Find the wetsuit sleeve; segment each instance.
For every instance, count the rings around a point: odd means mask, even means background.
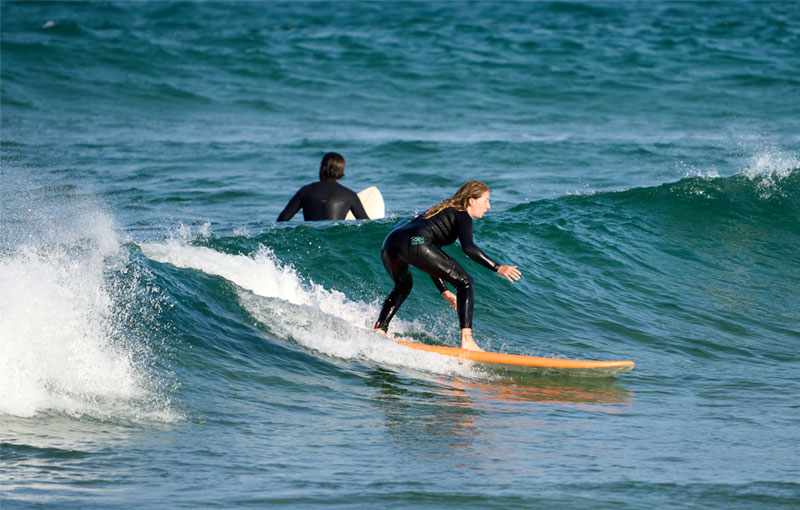
[[[353,197],[351,201],[351,205],[350,209],[353,213],[356,219],[370,219],[366,212],[360,199],[357,194],[353,193]]]
[[[467,212],[460,211],[457,215],[457,219],[459,231],[459,240],[463,251],[468,257],[489,269],[495,272],[499,269],[500,265],[485,254],[473,241],[473,224],[472,219]]]
[[[287,221],[291,219],[299,210],[301,206],[301,196],[303,189],[302,187],[292,198],[281,213],[279,215],[277,219],[278,222]]]

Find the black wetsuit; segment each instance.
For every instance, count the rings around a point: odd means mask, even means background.
[[[361,202],[356,193],[340,184],[335,180],[328,179],[309,184],[301,188],[293,197],[278,217],[277,221],[287,221],[293,217],[299,209],[303,208],[303,216],[306,221],[331,220],[344,220],[348,212],[352,211],[356,219],[369,219]]]
[[[393,230],[384,241],[382,249],[382,257],[385,268],[395,283],[394,288],[385,301],[375,327],[386,331],[390,322],[410,292],[413,282],[408,266],[409,264],[431,275],[433,281],[440,293],[447,290],[445,282],[452,284],[457,290],[457,309],[461,328],[471,328],[474,303],[473,280],[458,262],[441,250],[441,246],[450,245],[458,239],[465,254],[475,261],[496,272],[500,266],[480,250],[473,242],[473,223],[469,213],[449,207],[428,219],[417,218],[408,223]]]

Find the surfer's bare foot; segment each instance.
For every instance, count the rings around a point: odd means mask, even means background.
[[[466,350],[483,351],[475,342],[472,337],[470,328],[465,328],[461,330],[462,339],[461,340],[461,348]]]
[[[466,350],[479,351],[484,351],[473,341],[475,340],[462,340],[461,348]]]
[[[462,339],[461,348],[467,350],[480,351],[484,351],[471,339]]]
[[[381,335],[388,336],[388,333],[385,331],[381,329],[376,328],[375,330],[374,328],[374,332],[381,334]]]

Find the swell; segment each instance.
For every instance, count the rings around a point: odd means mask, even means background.
[[[39,300],[33,316],[12,324],[44,323],[47,314],[61,332],[21,330],[16,353],[25,364],[22,346],[36,340],[42,353],[69,339],[87,363],[115,363],[125,369],[109,381],[99,374],[87,383],[73,366],[67,374],[55,358],[43,374],[46,386],[39,386],[36,369],[14,383],[42,401],[31,408],[14,402],[22,415],[53,407],[67,412],[119,417],[148,410],[161,419],[175,419],[169,404],[171,381],[213,381],[225,387],[245,389],[252,380],[266,386],[292,385],[293,375],[310,371],[322,377],[363,374],[363,367],[387,366],[420,374],[451,374],[466,379],[486,377],[465,368],[402,350],[368,332],[391,285],[380,260],[380,244],[399,217],[367,222],[329,222],[275,226],[258,235],[215,236],[210,228],[176,233],[166,240],[120,246],[107,215],[77,213],[73,235],[57,241],[63,248],[51,249],[48,235],[40,235],[41,248],[7,250],[1,264],[12,280],[26,283],[27,289],[6,287],[8,296],[35,296]],[[503,263],[519,264],[525,278],[514,287],[476,267],[455,246],[447,250],[477,278],[476,331],[485,347],[512,353],[599,359],[631,358],[648,371],[684,360],[730,362],[753,367],[796,358],[800,268],[799,171],[795,168],[719,178],[692,177],[657,186],[536,201],[492,213],[476,223],[476,238],[482,248]],[[453,319],[425,276],[415,272],[415,288],[392,327],[396,333],[440,344],[455,344]],[[70,332],[73,323],[91,335],[89,341]],[[180,393],[183,399],[192,396],[191,384]]]
[[[800,298],[795,282],[800,278],[800,194],[800,173],[796,168],[781,175],[736,176],[721,178],[692,177],[660,186],[546,200],[517,206],[507,213],[513,229],[527,234],[531,246],[522,260],[538,272],[539,283],[532,295],[548,315],[580,317],[598,331],[647,348],[704,359],[732,356],[756,361],[785,360],[795,357],[785,345],[795,345],[800,338],[797,308]]]
[[[672,218],[690,217],[698,224],[725,220],[759,225],[797,233],[797,218],[800,213],[800,168],[791,168],[783,171],[755,172],[725,177],[687,177],[679,181],[652,187],[635,188],[627,190],[567,196],[553,200],[523,204],[513,207],[509,212],[524,212],[543,208],[558,208],[573,205],[576,211],[600,210],[605,214],[630,215],[632,220],[642,215],[657,217],[666,222]]]
[[[756,16],[751,5],[739,5],[720,34],[717,25],[680,6],[659,6],[657,10],[622,10],[613,4],[559,3],[530,6],[426,5],[411,9],[390,2],[379,9],[360,3],[352,11],[301,3],[264,5],[243,3],[225,6],[210,4],[183,4],[135,6],[70,3],[68,7],[7,2],[3,6],[3,40],[6,77],[14,86],[10,97],[25,96],[21,83],[42,82],[46,97],[60,97],[59,89],[92,99],[102,93],[109,100],[129,97],[134,100],[169,102],[197,106],[222,101],[271,110],[282,101],[263,102],[264,88],[248,81],[268,80],[271,97],[277,91],[290,97],[307,88],[312,98],[321,90],[334,95],[351,78],[347,66],[360,70],[360,78],[375,84],[374,91],[359,98],[362,103],[370,97],[379,109],[387,96],[414,100],[405,90],[424,88],[449,102],[465,89],[491,103],[504,94],[531,101],[538,94],[562,95],[576,76],[592,76],[598,90],[619,88],[628,102],[630,86],[651,90],[665,79],[670,93],[677,73],[673,68],[662,68],[661,61],[684,65],[684,50],[700,47],[713,59],[700,65],[723,71],[727,83],[744,87],[789,88],[795,84],[782,69],[773,69],[766,57],[779,50],[791,61],[791,42],[783,7],[776,4],[761,6]],[[538,76],[562,75],[564,79],[527,87],[507,85],[531,82],[530,69]],[[485,26],[486,19],[499,18],[510,26],[502,38]],[[341,30],[319,31],[333,19],[343,24]],[[758,19],[760,29],[750,32],[742,19]],[[761,34],[777,31],[779,38],[762,45]],[[726,44],[729,31],[749,44]],[[610,79],[609,67],[622,70],[624,79]],[[232,29],[228,22],[244,16],[249,22]],[[622,27],[639,24],[650,28],[637,33]],[[446,72],[419,62],[447,63]],[[587,29],[599,44],[584,44]],[[592,87],[580,86],[580,95],[594,94]],[[585,64],[573,56],[590,52]],[[555,58],[552,64],[538,58],[545,54]],[[742,62],[749,63],[747,74],[740,71]],[[714,14],[719,7],[710,4],[706,9]],[[18,78],[18,67],[25,70],[24,79]],[[41,79],[41,69],[47,69],[47,80]],[[212,24],[198,23],[198,19],[213,20]],[[713,87],[719,93],[731,87]],[[423,27],[409,33],[408,26]],[[491,84],[487,91],[480,83]]]
[[[312,366],[314,374],[349,374],[359,366],[390,366],[437,374],[456,372],[469,378],[470,370],[454,362],[442,361],[404,349],[390,340],[378,337],[370,330],[379,306],[379,292],[371,267],[378,269],[379,256],[369,255],[359,258],[353,245],[353,227],[334,225],[313,228],[305,226],[286,228],[257,239],[241,236],[218,238],[211,233],[139,244],[142,253],[152,261],[153,270],[164,274],[165,289],[180,309],[173,319],[196,353],[191,357],[199,363],[209,359],[216,372],[217,362],[245,367],[245,373],[256,367],[270,366],[269,372],[280,381],[282,371]],[[364,235],[373,236],[378,247],[386,225],[353,226],[374,230]],[[413,331],[420,327],[400,320],[398,332]],[[192,372],[197,365],[181,359],[181,364]],[[294,254],[281,260],[278,252]],[[248,368],[242,357],[255,363]],[[320,251],[320,240],[327,247]],[[369,279],[374,285],[364,285]],[[340,259],[333,256],[338,250]]]
[[[531,202],[488,216],[475,224],[480,246],[504,262],[520,264],[526,278],[513,287],[474,268],[457,248],[448,251],[476,275],[479,292],[476,326],[490,348],[526,354],[604,358],[625,357],[662,364],[689,359],[701,362],[716,360],[756,366],[795,359],[792,347],[799,339],[796,306],[800,297],[793,283],[800,277],[800,231],[797,226],[799,173],[796,169],[780,174],[718,178],[693,177],[659,186]],[[397,218],[359,223],[335,222],[281,226],[257,236],[218,237],[209,232],[140,246],[176,306],[167,319],[184,331],[198,364],[211,363],[224,379],[236,370],[220,370],[221,365],[289,367],[314,366],[315,371],[349,374],[358,364],[399,366],[418,371],[475,377],[451,366],[435,366],[378,341],[368,331],[391,284],[380,263],[379,246]],[[439,343],[453,344],[452,324],[423,275],[415,272],[416,286],[396,323],[399,333]]]

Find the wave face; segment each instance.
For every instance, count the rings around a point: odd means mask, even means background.
[[[516,3],[10,2],[0,2],[2,61],[0,133],[0,440],[2,505],[15,508],[205,507],[450,508],[795,508],[800,497],[796,450],[800,325],[800,96],[800,11],[789,2],[695,3],[520,2]],[[451,195],[463,181],[475,178],[490,185],[492,209],[475,224],[475,242],[498,262],[518,265],[524,278],[512,285],[466,258],[456,244],[447,249],[476,279],[475,337],[480,346],[501,352],[565,358],[634,360],[636,370],[615,378],[572,378],[502,372],[402,347],[370,330],[392,285],[381,263],[380,244],[397,222]],[[362,222],[274,222],[296,189],[316,179],[320,157],[327,151],[341,152],[348,162],[343,184],[356,191],[377,184],[386,199],[387,218]],[[414,289],[390,327],[393,334],[435,344],[458,345],[457,318],[424,274],[414,271]]]

